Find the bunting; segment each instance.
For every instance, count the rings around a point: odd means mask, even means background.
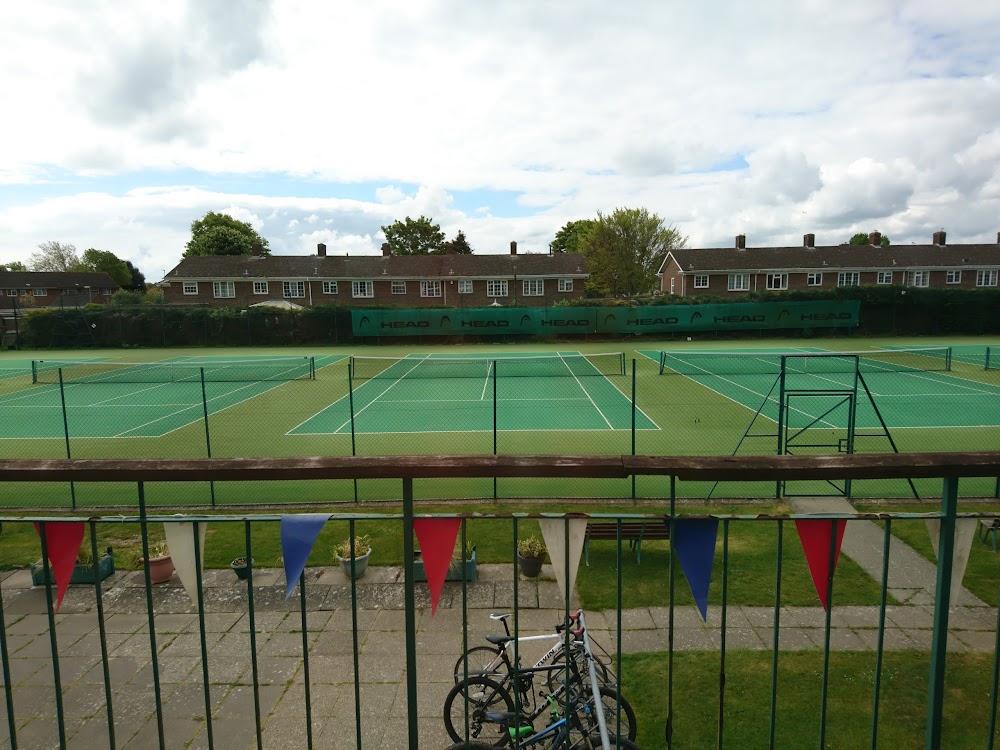
[[[968,562],[973,541],[976,535],[979,520],[974,518],[956,519],[952,576],[950,590],[950,600],[952,607],[957,604]],[[935,556],[938,559],[938,554],[940,531],[940,519],[928,519],[926,522]]]
[[[827,582],[836,570],[847,521],[843,519],[838,520],[818,519],[795,520],[797,531],[801,541],[816,591],[824,608],[828,607],[827,596]],[[837,523],[833,567],[830,571],[831,536],[834,522]]]
[[[419,543],[430,593],[433,618],[454,550],[457,535],[461,525],[461,519],[414,519],[413,528]]]
[[[566,601],[567,593],[574,590],[579,564],[583,549],[588,521],[584,519],[541,519],[539,523],[543,537],[563,600]],[[569,528],[569,547],[568,552],[565,544],[567,524]],[[569,575],[567,580],[566,562],[568,553]]]
[[[163,523],[166,542],[175,570],[185,590],[192,602],[197,606],[198,581],[202,574],[196,562],[194,540],[194,522]],[[204,551],[207,522],[198,522],[199,558],[204,567]]]
[[[45,522],[45,538],[47,555],[57,589],[56,613],[58,611],[71,579],[76,562],[83,539],[85,527],[84,522]],[[34,526],[40,537],[42,533],[40,524],[36,522]]]
[[[316,539],[330,516],[329,514],[296,514],[281,516],[280,529],[280,536],[286,581],[286,600],[290,597],[303,571]]]
[[[703,621],[707,621],[707,605],[716,545],[718,525],[717,519],[677,519],[674,524],[672,543]],[[669,528],[670,522],[666,519],[664,522]]]

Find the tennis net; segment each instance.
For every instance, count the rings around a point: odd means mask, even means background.
[[[278,357],[249,360],[160,362],[147,363],[102,361],[36,360],[32,362],[32,379],[34,383],[60,383],[60,376],[63,383],[109,384],[122,383],[152,383],[201,382],[203,377],[206,382],[233,382],[286,381],[315,378],[314,357]]]
[[[951,369],[951,347],[929,347],[924,348],[818,353],[791,352],[783,353],[738,351],[734,352],[664,351],[660,352],[660,374],[679,374],[688,376],[709,375],[778,375],[784,358],[787,373],[853,373],[856,361],[858,369],[864,374],[947,371]]]
[[[512,357],[443,358],[429,357],[398,358],[357,356],[350,359],[351,376],[354,380],[383,379],[485,378],[494,375],[499,378],[514,377],[568,377],[625,375],[625,356],[623,352],[610,353],[551,355]]]

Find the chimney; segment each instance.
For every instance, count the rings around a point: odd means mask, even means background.
[[[263,251],[262,245],[256,242],[252,244],[251,255],[257,257],[261,256]]]
[[[735,245],[736,249],[741,250],[745,250],[746,244],[746,237],[744,234],[736,235],[735,241]]]
[[[318,257],[326,257],[327,253],[327,249],[325,243],[318,243],[317,248],[317,253]]]
[[[932,238],[932,244],[936,246],[942,247],[946,245],[946,232],[943,230],[933,233]]]
[[[815,248],[815,233],[806,233],[803,238],[803,244],[805,248]]]
[[[381,246],[382,254],[385,258],[391,256],[391,249],[389,243],[383,243]]]
[[[513,255],[517,255],[517,245],[516,241],[511,241],[510,246],[510,254]]]
[[[876,231],[869,232],[869,244],[872,246],[881,247],[881,236],[880,232]]]

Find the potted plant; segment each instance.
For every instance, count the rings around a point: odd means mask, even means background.
[[[154,544],[149,547],[149,557],[148,562],[150,574],[150,579],[153,584],[165,583],[170,579],[174,572],[174,566],[165,540]],[[146,562],[140,558],[140,564]]]
[[[89,547],[81,546],[70,581],[71,584],[95,583],[92,556]],[[114,561],[112,554],[112,548],[108,547],[105,552],[101,554],[98,560],[98,580],[102,581],[115,572]],[[44,567],[41,560],[30,565],[33,585],[43,585],[45,581]],[[49,575],[50,581],[55,582],[50,571]]]
[[[477,563],[476,546],[471,542],[467,541],[463,559],[453,559],[450,564],[446,576],[445,581],[462,581],[475,582],[477,578]],[[418,582],[427,580],[424,564],[420,550],[414,550],[414,580]]]
[[[529,536],[518,541],[517,550],[518,563],[522,574],[528,578],[534,578],[540,574],[546,551],[543,541],[535,536]]]
[[[354,578],[361,578],[366,572],[371,551],[370,538],[366,535],[354,538],[353,552]],[[342,570],[348,578],[352,577],[352,552],[351,541],[349,538],[344,540],[336,547],[335,554]]]
[[[246,557],[240,557],[234,559],[231,563],[231,568],[234,572],[239,580],[246,580],[249,573],[249,565]],[[254,562],[251,557],[250,564],[251,566]]]

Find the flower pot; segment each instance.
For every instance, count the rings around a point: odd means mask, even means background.
[[[153,584],[157,584],[164,583],[170,580],[174,572],[174,566],[170,555],[149,559],[148,563],[150,574],[150,579]]]
[[[77,563],[74,568],[70,581],[71,584],[91,584],[95,582],[93,567],[90,563]],[[98,580],[102,581],[115,572],[114,560],[111,554],[105,553],[100,556],[98,563]],[[44,585],[45,579],[44,567],[40,561],[31,565],[32,584],[36,586]],[[50,567],[49,574],[50,583],[55,583]]]
[[[371,553],[371,549],[369,552],[362,556],[356,556],[354,559],[354,579],[361,578],[366,572]],[[350,557],[346,558],[341,558],[338,554],[336,558],[339,563],[342,570],[348,578],[352,578],[352,561]]]
[[[465,560],[457,560],[453,559],[450,563],[445,579],[447,581],[462,581],[475,582],[477,578],[477,564],[476,547],[473,546],[470,558]],[[419,582],[427,581],[426,573],[420,550],[414,550],[414,581]]]
[[[249,574],[249,567],[246,563],[244,558],[239,558],[231,562],[231,568],[234,572],[239,580],[246,580]],[[251,558],[251,564],[254,562]]]
[[[544,556],[534,557],[524,557],[519,554],[517,556],[521,572],[526,578],[533,578],[538,576],[541,572]]]

